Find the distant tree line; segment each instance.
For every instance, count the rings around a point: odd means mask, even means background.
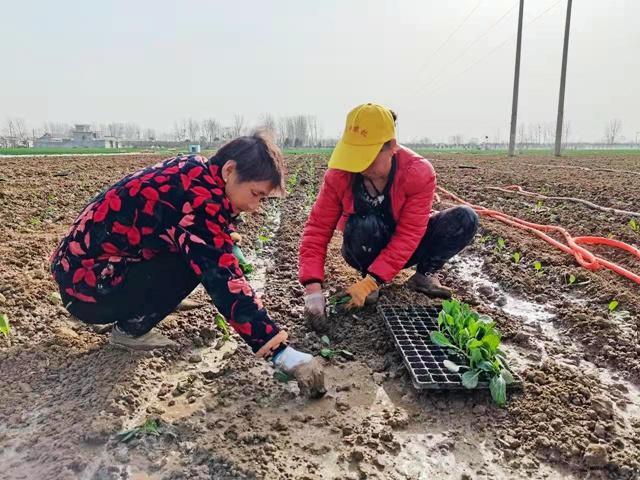
[[[214,147],[231,139],[258,129],[269,132],[282,148],[315,147],[329,147],[335,145],[338,139],[324,137],[323,130],[315,116],[301,114],[276,118],[270,112],[260,115],[257,122],[251,125],[242,115],[236,113],[228,124],[211,117],[201,120],[190,118],[175,121],[172,130],[161,132],[130,122],[115,122],[104,124],[91,124],[92,130],[102,135],[119,139],[123,145],[132,144],[151,144],[155,142],[198,143],[207,147]],[[0,147],[11,147],[28,146],[30,142],[48,133],[52,138],[70,138],[74,126],[63,122],[45,122],[40,127],[29,128],[24,120],[19,118],[7,118],[0,130]],[[538,122],[529,124],[521,123],[517,129],[517,142],[520,148],[535,148],[551,145],[555,142],[555,122]],[[502,145],[507,142],[501,138],[499,131],[490,136],[465,138],[462,134],[451,135],[446,142],[434,142],[427,136],[410,140],[404,143],[418,146],[441,145],[473,147],[483,145]],[[638,144],[640,132],[635,133],[635,137],[628,140],[622,135],[622,122],[618,119],[612,119],[605,124],[601,144],[608,145],[621,144]],[[562,140],[564,146],[570,144],[571,126],[567,120],[563,126]]]

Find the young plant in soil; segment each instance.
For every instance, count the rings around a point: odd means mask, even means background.
[[[575,284],[576,280],[576,279],[575,275],[571,274],[567,275],[569,276],[565,275],[565,281],[568,286],[571,286]]]
[[[344,296],[334,295],[328,299],[327,313],[330,315],[336,314],[343,306],[351,300],[351,296]]]
[[[608,316],[613,320],[620,321],[625,320],[630,318],[631,314],[629,311],[623,310],[618,310],[619,303],[615,298],[609,302],[608,307]]]
[[[533,212],[535,213],[539,213],[543,211],[543,202],[542,200],[538,200],[533,208]]]
[[[629,225],[631,229],[634,233],[640,233],[640,222],[636,221],[633,217],[629,222]]]
[[[494,248],[494,252],[497,253],[501,253],[504,249],[506,246],[506,242],[504,238],[500,237],[501,238],[498,238],[496,246]]]
[[[119,433],[118,436],[120,442],[127,442],[135,437],[139,437],[145,435],[160,436],[159,426],[160,428],[160,420],[155,418],[148,418],[143,424],[139,426],[124,432]]]
[[[320,355],[327,360],[331,360],[335,355],[339,355],[349,360],[351,360],[355,357],[354,354],[346,350],[335,350],[331,348],[331,342],[328,336],[325,335],[321,337],[321,342],[327,346],[320,350]]]
[[[438,330],[430,333],[431,341],[441,347],[448,349],[461,356],[466,360],[467,365],[460,365],[448,360],[443,361],[444,367],[453,372],[465,371],[462,375],[462,384],[467,388],[472,389],[476,387],[481,379],[489,381],[489,386],[492,397],[496,404],[503,406],[506,402],[506,385],[513,383],[513,376],[506,361],[504,352],[499,348],[501,340],[500,334],[495,328],[495,323],[487,317],[481,317],[466,304],[455,300],[445,300],[442,304],[442,309],[438,317]]]
[[[3,314],[0,314],[0,333],[1,333],[7,338],[8,338],[11,330],[10,324],[8,318],[8,317],[5,313],[1,313]]]
[[[534,263],[534,267],[537,276],[541,276],[544,274],[544,270],[542,266],[541,262],[537,261],[535,262]]]
[[[227,342],[230,338],[230,330],[228,324],[226,320],[222,315],[218,313],[215,317],[215,324],[217,329],[222,332],[223,336],[222,338],[223,342]]]
[[[517,251],[513,253],[512,257],[514,261],[514,262],[517,266],[520,262],[522,257],[520,252]]]

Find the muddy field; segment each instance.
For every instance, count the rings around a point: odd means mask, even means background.
[[[372,307],[353,315],[337,313],[329,337],[335,347],[351,351],[355,358],[326,361],[328,395],[313,402],[299,397],[295,384],[274,383],[272,367],[256,359],[235,337],[225,343],[212,322],[213,309],[200,287],[191,295],[195,309],[175,312],[158,327],[182,346],[175,352],[133,353],[110,347],[107,336],[76,321],[61,307],[47,269],[49,255],[84,204],[102,189],[129,172],[159,160],[152,156],[0,159],[0,310],[13,323],[9,341],[0,337],[1,392],[0,421],[1,479],[231,479],[254,478],[318,479],[333,478],[426,479],[633,479],[640,478],[640,286],[607,271],[589,272],[577,266],[575,260],[527,233],[484,218],[475,242],[443,270],[443,282],[455,288],[457,297],[497,320],[510,361],[525,383],[522,391],[509,393],[506,409],[495,407],[486,391],[422,393],[415,391],[380,317]],[[640,246],[640,233],[630,229],[628,216],[599,211],[571,201],[543,201],[489,189],[515,184],[546,195],[571,196],[618,209],[640,211],[637,183],[640,157],[579,157],[564,159],[522,156],[515,160],[487,156],[433,155],[440,185],[472,202],[533,221],[563,225],[574,235],[603,235]],[[240,226],[247,251],[257,267],[251,278],[273,317],[289,330],[295,346],[317,354],[323,345],[302,321],[302,289],[296,282],[299,235],[325,169],[326,157],[308,155],[289,157],[289,197],[274,200]],[[327,269],[330,292],[358,278],[339,256],[340,237],[332,240]],[[412,272],[406,271],[381,293],[380,303],[431,304],[427,298],[406,290],[402,285]],[[145,434],[123,443],[116,434],[157,418],[159,435]],[[597,248],[597,252],[639,273],[640,263],[628,255]],[[614,298],[620,303],[613,313],[607,307]],[[443,196],[437,210],[451,206]],[[518,264],[512,258],[516,251],[523,257]]]

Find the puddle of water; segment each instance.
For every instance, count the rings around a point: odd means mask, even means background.
[[[492,289],[496,298],[502,297],[506,300],[504,305],[498,305],[495,300],[490,300],[489,306],[496,308],[501,309],[508,315],[515,316],[524,319],[526,324],[548,324],[550,319],[554,318],[554,314],[548,311],[543,305],[520,298],[506,292],[496,283],[491,280],[482,270],[484,262],[480,257],[472,256],[463,256],[451,262],[456,266],[461,278],[474,285],[477,294],[480,288]],[[480,297],[486,298],[486,296],[479,294]]]
[[[540,353],[539,357],[534,361],[514,346],[503,345],[510,358],[523,365],[539,364],[548,357],[545,341],[536,333],[541,333],[548,338],[553,339],[560,337],[560,332],[551,321],[556,317],[553,313],[549,312],[545,306],[535,302],[529,301],[506,292],[483,271],[484,260],[477,256],[467,255],[455,258],[452,262],[461,278],[473,285],[475,293],[486,301],[487,305],[493,308],[502,310],[505,314],[522,319],[526,330],[530,330],[532,342],[535,343]],[[491,292],[491,298],[486,298],[488,296],[479,292],[484,289]],[[498,299],[502,300],[498,305]]]

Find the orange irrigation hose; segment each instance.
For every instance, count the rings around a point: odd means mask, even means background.
[[[567,230],[562,227],[553,225],[545,225],[529,222],[502,212],[471,204],[452,193],[442,187],[438,187],[438,191],[460,203],[475,209],[479,215],[495,219],[514,227],[529,231],[540,238],[564,252],[574,256],[579,264],[583,267],[593,271],[606,268],[615,272],[631,280],[636,283],[640,284],[640,275],[626,269],[621,266],[595,255],[579,244],[590,245],[603,245],[627,251],[640,259],[640,250],[623,242],[603,237],[586,236],[572,237]],[[566,244],[559,242],[544,232],[558,232],[565,238]]]

